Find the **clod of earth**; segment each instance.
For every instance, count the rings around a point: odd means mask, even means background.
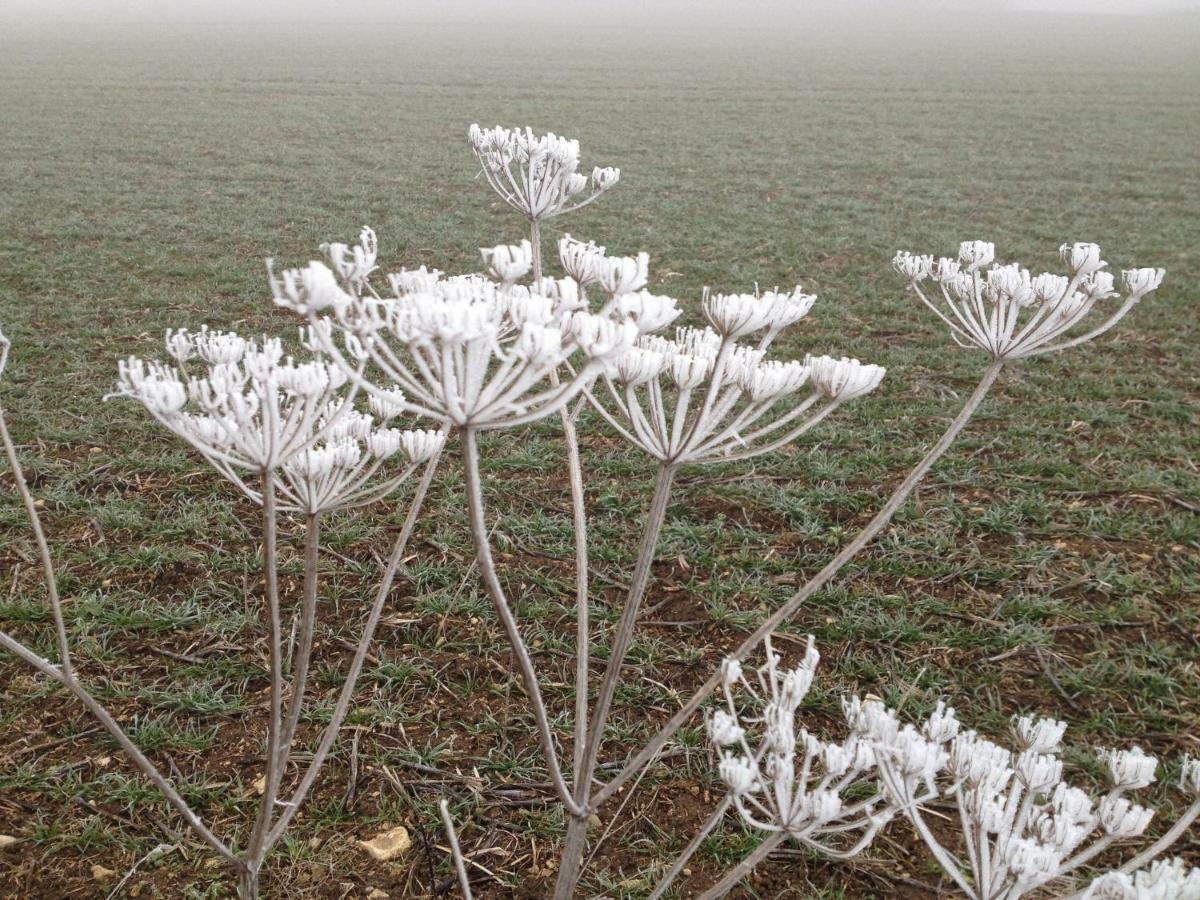
[[[412,847],[412,841],[406,828],[401,825],[388,831],[382,833],[367,841],[357,841],[358,845],[368,852],[376,861],[387,862],[407,852]]]

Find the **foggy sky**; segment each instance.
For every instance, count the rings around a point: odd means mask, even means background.
[[[409,21],[458,23],[485,22],[491,17],[510,19],[524,14],[576,20],[585,27],[618,28],[650,22],[661,25],[679,24],[694,27],[758,24],[817,15],[851,15],[910,16],[979,15],[981,11],[996,12],[1126,15],[1200,11],[1200,0],[908,0],[759,0],[752,2],[725,0],[486,0],[359,0],[349,5],[320,0],[4,0],[0,5],[0,23],[61,28],[82,25],[168,24],[252,22],[315,22],[352,28],[355,21],[400,24]]]

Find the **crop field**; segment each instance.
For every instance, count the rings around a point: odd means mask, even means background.
[[[784,352],[848,354],[889,367],[883,386],[789,448],[745,464],[683,471],[671,508],[604,759],[619,764],[718,666],[722,655],[852,537],[958,410],[986,361],[955,346],[889,267],[896,249],[952,255],[961,239],[995,240],[999,258],[1057,272],[1060,242],[1097,241],[1112,267],[1165,266],[1167,281],[1106,337],[1074,351],[1008,367],[977,418],[889,529],[789,623],[778,647],[793,655],[813,633],[824,659],[803,718],[812,731],[839,730],[839,697],[872,692],[916,716],[945,696],[969,726],[1002,735],[1013,713],[1044,711],[1069,722],[1067,761],[1086,783],[1100,772],[1086,745],[1140,746],[1168,761],[1200,746],[1200,18],[855,20],[634,27],[616,22],[361,24],[340,20],[306,25],[0,35],[0,325],[14,342],[0,396],[45,517],[82,675],[223,835],[252,821],[267,716],[257,511],[132,402],[105,399],[122,356],[159,354],[164,328],[199,325],[294,334],[295,320],[272,306],[263,259],[302,265],[324,240],[352,240],[365,223],[379,232],[381,264],[478,270],[478,247],[521,239],[524,226],[487,190],[465,139],[470,123],[528,125],[581,139],[585,164],[620,166],[621,185],[584,211],[552,223],[546,245],[564,230],[620,253],[651,253],[651,290],[679,297],[697,322],[701,290],[803,285],[820,299]],[[451,897],[456,888],[435,804],[447,796],[482,897],[543,897],[551,888],[562,830],[511,653],[472,564],[461,467],[453,444],[436,479],[336,753],[294,829],[269,862],[267,897]],[[106,897],[113,887],[92,866],[122,874],[158,843],[176,843],[185,826],[76,703],[8,655],[0,655],[0,832],[21,839],[0,853],[0,898]],[[570,747],[574,634],[572,530],[557,419],[486,438],[483,471],[501,573],[535,653],[563,747]],[[642,898],[721,795],[699,717],[639,782],[599,813],[584,895]],[[380,568],[406,510],[404,494],[328,521],[313,708],[300,733],[310,743],[328,714]],[[652,486],[652,466],[586,413],[581,427],[592,542],[596,665],[601,667]],[[834,865],[798,851],[777,852],[733,894],[740,897],[928,897],[949,886],[905,823],[898,822],[854,863]],[[0,625],[53,655],[51,622],[25,517],[6,469],[0,476]],[[124,896],[230,897],[228,874],[186,834],[179,849],[137,870]],[[694,859],[679,897],[706,885],[759,840],[731,818]],[[392,863],[373,862],[355,842],[403,823],[414,847]],[[300,520],[284,521],[283,591],[294,601],[301,571]],[[1147,794],[1169,822],[1180,795],[1161,783]],[[1193,830],[1176,851],[1200,866],[1200,835]]]

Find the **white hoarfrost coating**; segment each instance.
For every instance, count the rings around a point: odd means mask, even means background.
[[[1106,270],[1099,246],[1089,243],[1062,244],[1059,252],[1068,274],[1043,273],[1035,276],[1018,264],[994,264],[995,245],[981,241],[962,242],[958,260],[899,251],[893,259],[893,268],[925,304],[942,320],[959,346],[977,347],[998,360],[1017,359],[1063,350],[1091,340],[1110,329],[1147,294],[1161,286],[1164,269],[1142,268],[1123,271],[1121,278],[1126,297],[1096,328],[1075,332],[1096,305],[1118,296],[1114,277]]]

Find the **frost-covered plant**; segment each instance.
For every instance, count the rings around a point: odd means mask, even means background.
[[[529,221],[532,231],[532,249],[536,276],[540,277],[539,225],[544,220],[577,210],[589,204],[618,183],[621,170],[610,167],[593,167],[590,177],[579,172],[581,148],[578,141],[553,134],[535,135],[531,128],[481,128],[475,123],[469,130],[469,141],[489,185],[505,202]]]
[[[390,493],[420,465],[440,450],[445,436],[429,429],[398,429],[389,424],[407,408],[400,390],[370,397],[370,413],[353,409],[354,388],[347,389],[348,376],[315,348],[311,359],[300,362],[286,356],[278,338],[247,339],[233,332],[216,332],[203,328],[194,334],[184,329],[167,332],[165,344],[172,363],[131,357],[121,362],[115,395],[139,401],[154,418],[199,451],[217,470],[256,503],[263,503],[263,492],[255,479],[270,473],[280,510],[313,515],[368,504]],[[407,463],[384,477],[376,477],[400,456]]]
[[[401,392],[393,391],[370,397],[370,413],[354,408],[356,389],[345,370],[331,363],[309,339],[310,358],[299,362],[285,354],[282,342],[275,338],[247,339],[234,332],[168,330],[165,342],[169,362],[132,357],[121,362],[115,396],[137,400],[158,421],[193,447],[219,472],[262,509],[264,594],[269,628],[269,724],[259,809],[243,850],[221,839],[201,820],[169,779],[134,743],[76,675],[54,570],[37,512],[0,413],[5,449],[37,539],[57,637],[59,661],[54,664],[0,631],[0,644],[69,690],[97,718],[141,772],[149,778],[196,833],[238,873],[240,896],[257,897],[260,868],[315,782],[350,707],[356,682],[445,439],[442,431],[394,428],[391,424],[406,406]],[[314,645],[318,598],[317,570],[322,515],[372,502],[392,493],[423,462],[426,468],[385,571],[330,720],[289,799],[279,799],[302,713]],[[278,516],[282,510],[303,514],[305,522],[304,583],[291,653],[286,652],[277,569]],[[0,371],[9,345],[0,334]]]
[[[1164,269],[1140,268],[1121,272],[1125,299],[1101,324],[1083,334],[1069,334],[1087,317],[1097,303],[1109,303],[1120,294],[1096,243],[1064,243],[1059,249],[1067,274],[1044,273],[1034,276],[1018,263],[996,264],[994,243],[975,240],[962,242],[957,259],[898,252],[893,261],[894,270],[908,280],[911,290],[949,327],[953,339],[961,346],[975,346],[997,359],[1019,359],[1063,350],[1084,343],[1108,331],[1146,295],[1162,283]],[[922,289],[924,282],[932,282],[937,288]]]
[[[688,849],[656,887],[653,896],[662,896],[699,844],[732,805],[746,826],[769,836],[756,851],[727,873],[708,893],[717,897],[733,886],[784,839],[828,858],[842,860],[851,858],[865,849],[896,812],[878,781],[873,745],[866,738],[866,720],[874,711],[873,705],[846,704],[847,737],[827,742],[797,724],[797,714],[815,679],[819,656],[811,636],[798,666],[785,669],[768,636],[764,643],[764,661],[749,677],[739,661],[727,658],[721,669],[723,705],[710,712],[705,725],[709,739],[719,756],[718,773],[728,793]],[[926,766],[914,768],[914,781],[926,776]],[[928,755],[940,753],[939,745],[929,744]]]
[[[758,848],[701,897],[720,897],[787,838],[831,858],[848,858],[863,850],[881,827],[899,813],[909,818],[934,857],[963,893],[975,900],[1015,899],[1052,884],[1074,892],[1079,870],[1114,845],[1137,839],[1146,829],[1155,813],[1125,796],[1154,782],[1158,762],[1138,749],[1098,751],[1110,789],[1099,799],[1067,783],[1059,754],[1066,723],[1052,719],[1015,716],[1012,723],[1013,750],[961,728],[956,712],[941,701],[920,725],[905,723],[879,699],[851,696],[841,703],[850,736],[840,742],[824,742],[797,723],[797,712],[812,685],[819,658],[811,635],[799,665],[786,669],[768,638],[764,643],[765,662],[748,678],[739,660],[727,657],[719,671],[724,701],[707,716],[707,733],[719,757],[717,772],[729,793],[651,895],[661,897],[698,846],[732,806],[746,826],[767,836]],[[1175,898],[1200,889],[1200,872],[1189,872],[1179,863],[1160,863],[1147,871],[1137,871],[1172,846],[1200,814],[1200,760],[1184,757],[1178,785],[1191,803],[1168,832],[1118,868],[1093,878],[1074,898]],[[952,834],[963,849],[944,843],[927,824],[922,809],[935,801],[951,801],[957,816],[939,816],[938,834]],[[833,835],[836,845],[816,839],[823,833]]]
[[[1114,845],[1137,839],[1146,829],[1155,813],[1125,796],[1154,782],[1159,761],[1136,747],[1129,750],[1102,749],[1096,754],[1105,769],[1110,789],[1100,798],[1067,783],[1059,753],[1065,722],[1020,716],[1013,719],[1011,750],[968,730],[954,736],[947,755],[930,779],[931,793],[920,797],[906,778],[904,730],[890,711],[867,724],[867,735],[875,743],[881,780],[895,805],[906,814],[938,862],[964,893],[975,900],[1020,897],[1067,878]],[[1192,802],[1172,828],[1114,872],[1099,878],[1100,886],[1132,885],[1127,876],[1168,849],[1200,814],[1200,761],[1184,758],[1180,786]],[[962,849],[944,844],[926,822],[921,807],[938,795],[950,800],[958,813],[955,831]],[[1168,876],[1141,874],[1143,883]]]
[[[1200,900],[1200,868],[1188,868],[1183,860],[1177,858],[1172,860],[1158,860],[1132,874],[1121,871],[1108,873],[1094,881],[1081,896],[1080,900]]]

